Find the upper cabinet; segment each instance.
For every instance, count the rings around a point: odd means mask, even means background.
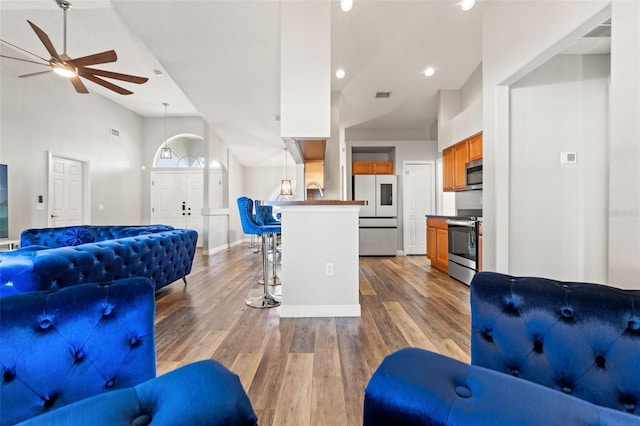
[[[394,162],[390,161],[353,161],[352,164],[352,175],[367,174],[389,174],[389,175],[394,173]]]
[[[471,137],[443,150],[443,191],[459,191],[466,189],[466,164],[471,161],[477,160],[482,158],[482,132]]]
[[[468,139],[469,149],[469,161],[477,160],[482,158],[483,154],[483,140],[482,133],[480,133],[475,135]]]

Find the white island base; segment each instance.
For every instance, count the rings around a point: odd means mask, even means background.
[[[280,317],[358,317],[361,313],[359,298],[359,253],[358,220],[360,203],[335,201],[341,204],[310,204],[302,201],[292,205],[272,203],[280,206],[282,214],[282,303],[280,307]]]

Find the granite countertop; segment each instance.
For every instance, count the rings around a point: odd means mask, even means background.
[[[260,205],[279,206],[324,206],[357,205],[364,205],[366,201],[360,200],[335,200],[315,199],[310,200],[266,200],[258,202]]]

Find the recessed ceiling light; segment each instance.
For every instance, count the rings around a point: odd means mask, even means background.
[[[475,4],[475,0],[462,0],[460,4],[460,6],[463,11],[467,11],[473,8]]]
[[[340,4],[341,10],[345,12],[349,12],[353,7],[353,0],[341,0]]]
[[[430,66],[425,69],[424,74],[425,76],[430,77],[434,75],[435,74],[435,70],[434,68]]]
[[[335,74],[338,79],[340,79],[344,78],[346,74],[344,70],[342,69],[338,69]]]

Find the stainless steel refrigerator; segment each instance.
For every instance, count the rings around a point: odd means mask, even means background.
[[[354,175],[353,180],[353,200],[364,200],[365,204],[360,208],[359,231],[359,248],[361,256],[395,256],[397,252],[397,175]]]

